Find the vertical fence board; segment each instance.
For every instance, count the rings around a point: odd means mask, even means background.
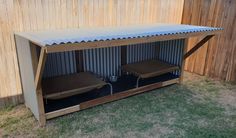
[[[184,9],[183,14],[182,23],[187,24],[200,25],[207,26],[220,27],[224,28],[224,32],[219,36],[215,37],[207,43],[187,60],[185,68],[188,71],[200,74],[205,75],[218,79],[229,81],[235,81],[236,79],[236,19],[236,0],[185,0],[184,5]],[[200,40],[195,38],[190,40],[188,49],[190,49],[193,44]]]

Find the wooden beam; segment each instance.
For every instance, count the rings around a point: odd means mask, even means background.
[[[123,46],[125,47],[121,47],[121,65],[126,65],[127,63],[127,46]]]
[[[209,40],[215,35],[209,35],[204,38],[199,42],[191,49],[184,55],[184,59],[188,58],[190,55],[191,55],[201,47]]]
[[[46,53],[45,48],[41,48],[40,57],[39,55],[39,60],[36,73],[35,78],[35,82],[36,90],[40,89],[39,88],[39,83],[41,83],[41,81],[42,77],[45,64],[46,60]]]
[[[82,50],[78,50],[80,51],[75,51],[75,52],[76,63],[77,73],[85,71],[84,70],[84,65],[83,52]]]
[[[40,88],[37,90],[36,90],[38,107],[39,113],[39,121],[41,127],[42,125],[42,127],[46,125],[46,120],[44,106],[43,97],[43,93],[40,85]]]
[[[184,41],[183,55],[180,56],[182,56],[182,60],[181,58],[182,62],[180,70],[180,78],[179,83],[183,83],[184,71],[185,64],[186,60],[184,58],[185,53],[186,55],[188,43],[189,39],[187,37]]]
[[[59,44],[55,45],[46,46],[46,52],[49,53],[61,52],[77,50],[92,49],[97,48],[101,48],[119,46],[125,46],[133,44],[137,44],[154,42],[159,41],[171,40],[187,38],[195,36],[206,35],[211,35],[216,34],[221,32],[223,30],[215,30],[217,31],[203,32],[199,32],[187,33],[168,35],[164,35],[149,37],[136,38],[124,39],[116,40],[102,41],[78,43],[63,44]]]
[[[71,107],[70,107],[58,110],[51,112],[45,114],[47,120],[48,119],[55,118],[56,117],[71,113],[75,112],[80,110],[80,105],[76,105]]]

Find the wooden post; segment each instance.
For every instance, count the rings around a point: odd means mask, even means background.
[[[126,65],[127,63],[127,46],[123,46],[122,48],[121,46],[121,65]]]
[[[79,51],[75,51],[76,64],[77,72],[77,73],[85,71],[84,70],[84,65],[83,52],[82,50],[77,50]]]
[[[46,122],[45,112],[44,107],[43,96],[41,84],[42,77],[45,64],[46,60],[46,50],[43,48],[41,48],[40,55],[38,62],[38,64],[35,63],[31,63],[34,65],[32,66],[37,65],[37,71],[36,69],[35,80],[36,94],[37,98],[39,114],[39,120],[40,126],[45,126]],[[32,60],[33,62],[37,61],[36,58],[37,58],[36,54],[31,54],[32,58]],[[35,68],[36,68],[36,67],[32,67]],[[32,47],[31,49],[33,49]]]
[[[44,48],[41,48],[40,55],[37,68],[36,73],[35,80],[35,84],[37,91],[39,89],[39,85],[41,82],[43,71],[45,65],[46,59],[46,52]]]
[[[186,59],[185,61],[184,56],[185,55],[187,51],[188,41],[190,39],[186,38],[184,41],[183,55],[182,60],[182,64],[180,70],[181,68],[181,72],[179,82],[180,84],[183,83],[184,71],[185,63]]]

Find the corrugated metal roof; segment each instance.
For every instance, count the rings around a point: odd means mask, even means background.
[[[114,40],[119,39],[135,38],[142,37],[165,35],[179,34],[183,33],[202,32],[211,31],[222,30],[222,28],[218,28],[199,26],[188,25],[166,24],[150,24],[146,25],[134,25],[130,26],[110,27],[99,27],[79,28],[75,29],[57,30],[52,30],[33,32],[19,32],[14,34],[19,35],[25,38],[43,46],[56,44],[69,43],[91,42],[96,41]]]

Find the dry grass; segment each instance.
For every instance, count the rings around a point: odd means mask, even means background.
[[[99,137],[103,138],[118,137],[197,137],[234,137],[236,134],[236,85],[212,80],[207,78],[187,73],[184,85],[175,85],[125,99],[106,104],[82,111],[62,117],[56,119],[50,120],[45,128],[40,128],[37,122],[28,109],[26,109],[24,105],[14,107],[10,107],[0,110],[0,134],[4,137],[87,137]]]

